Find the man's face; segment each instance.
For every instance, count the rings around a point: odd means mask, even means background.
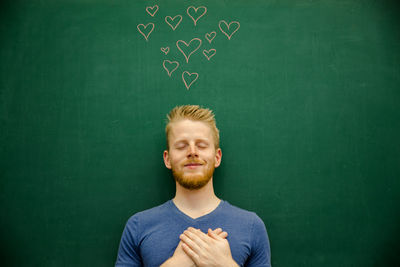
[[[190,190],[200,189],[209,182],[213,175],[214,169],[220,165],[222,153],[220,149],[215,149],[214,139],[210,128],[205,122],[186,120],[181,120],[172,124],[169,136],[169,151],[164,151],[164,162],[167,168],[172,169],[173,175],[176,181],[183,187]]]

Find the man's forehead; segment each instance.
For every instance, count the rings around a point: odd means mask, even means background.
[[[174,136],[189,135],[199,135],[197,136],[206,135],[211,135],[211,127],[207,124],[205,122],[199,121],[195,121],[184,119],[186,120],[182,120],[171,123],[171,130],[170,134]]]

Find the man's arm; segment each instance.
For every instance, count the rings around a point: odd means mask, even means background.
[[[229,242],[224,238],[214,233],[210,228],[207,234],[206,234],[197,229],[190,227],[180,236],[181,241],[183,242],[182,247],[184,251],[196,265],[196,266],[203,267],[213,266],[218,267],[237,267],[238,265],[233,259],[231,253]]]
[[[181,240],[174,252],[173,256],[163,263],[160,267],[173,267],[177,266],[188,267],[195,267],[196,265],[194,261],[192,259],[183,249],[183,243]],[[218,237],[225,240],[228,234],[225,232],[223,232],[221,228],[218,228],[213,231],[210,230],[209,233]]]
[[[173,256],[163,263],[160,267],[172,267],[177,266],[188,267],[192,267],[196,266],[189,256],[183,251],[182,246],[182,241],[180,241],[173,255]]]
[[[114,267],[133,266],[142,266],[141,258],[140,257],[139,250],[136,244],[135,239],[138,227],[138,216],[132,216],[128,221],[124,229],[121,239],[120,243],[116,262]]]
[[[266,228],[263,221],[257,216],[253,222],[252,230],[250,236],[251,248],[251,253],[247,262],[246,261],[246,266],[251,267],[271,267],[271,260],[270,245]]]

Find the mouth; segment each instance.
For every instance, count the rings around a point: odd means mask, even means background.
[[[202,164],[200,163],[187,163],[189,164],[185,164],[184,167],[186,167],[190,169],[192,169],[196,168],[200,166],[202,166]]]

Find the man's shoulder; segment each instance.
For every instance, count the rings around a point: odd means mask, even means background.
[[[142,211],[136,213],[131,216],[128,221],[128,224],[136,224],[140,222],[145,224],[148,223],[156,218],[159,218],[165,216],[168,212],[169,214],[170,206],[170,200],[162,204]]]
[[[247,210],[231,204],[229,202],[225,201],[224,200],[223,212],[225,216],[228,216],[235,220],[246,221],[253,222],[257,221],[258,222],[262,221],[258,215],[253,211]]]

